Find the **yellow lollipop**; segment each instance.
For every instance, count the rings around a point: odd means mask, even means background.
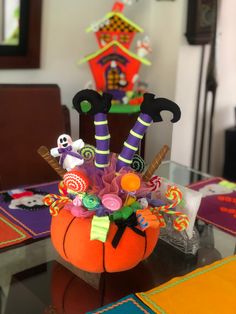
[[[123,175],[121,179],[121,186],[124,191],[131,192],[137,191],[140,187],[141,183],[140,177],[134,173],[128,173],[124,175]]]

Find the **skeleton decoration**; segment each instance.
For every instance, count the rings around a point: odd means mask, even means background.
[[[118,157],[118,160],[116,166],[117,171],[126,166],[130,166],[135,153],[138,149],[140,143],[149,125],[153,122],[162,122],[161,111],[165,110],[173,113],[173,118],[170,122],[175,123],[180,119],[181,113],[177,104],[165,98],[154,98],[155,96],[149,93],[144,93],[144,99],[140,108],[141,112],[134,126],[130,131],[128,138],[125,142],[122,150]],[[107,114],[111,106],[111,100],[112,96],[106,93],[100,94],[95,91],[87,89],[79,92],[74,96],[73,101],[74,108],[81,114],[84,113],[81,106],[81,103],[86,100],[91,104],[91,108],[87,113],[95,116],[94,117],[96,146],[95,163],[96,167],[101,168],[106,168],[109,164],[109,153],[110,135],[108,129]]]
[[[58,137],[57,143],[57,147],[50,150],[50,154],[54,157],[59,157],[60,155],[60,159],[59,162],[62,167],[68,171],[72,170],[75,166],[79,166],[84,163],[84,159],[82,157],[78,152],[78,150],[82,149],[84,147],[84,143],[82,139],[79,139],[73,142],[70,136],[66,134],[63,134]]]

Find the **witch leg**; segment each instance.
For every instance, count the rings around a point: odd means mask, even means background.
[[[178,105],[171,101],[167,99],[163,98],[157,98],[155,99],[153,94],[145,93],[144,95],[144,99],[142,103],[140,108],[141,112],[134,126],[130,131],[130,133],[126,142],[124,142],[124,146],[118,158],[116,169],[118,171],[125,166],[129,166],[132,162],[133,157],[136,151],[138,150],[139,144],[143,137],[148,127],[152,122],[157,122],[162,121],[162,116],[161,118],[160,112],[163,110],[171,111],[173,114],[173,118],[170,122],[176,122],[180,119],[181,113]]]
[[[82,90],[75,95],[73,99],[73,104],[75,109],[80,113],[84,113],[81,106],[81,101],[88,101],[91,105],[91,109],[86,113],[89,114],[94,115],[95,133],[96,145],[95,162],[95,166],[99,168],[103,168],[109,166],[109,158],[110,150],[109,152],[110,140],[110,136],[108,126],[107,118],[107,114],[111,106],[111,102],[112,96],[106,93],[104,93],[101,95],[95,91],[91,90]]]

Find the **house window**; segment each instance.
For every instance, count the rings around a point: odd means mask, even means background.
[[[102,33],[104,34],[101,34],[100,39],[101,43],[109,43],[111,40],[112,39],[110,34],[106,33]]]
[[[130,36],[127,34],[121,34],[119,39],[120,43],[125,44],[129,43],[130,39]]]

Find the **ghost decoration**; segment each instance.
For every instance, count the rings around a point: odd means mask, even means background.
[[[131,0],[122,0],[122,1],[125,5],[129,5],[129,6],[133,4],[133,1]]]
[[[68,171],[72,170],[73,168],[77,166],[81,166],[84,162],[84,160],[82,156],[78,153],[78,150],[82,149],[84,147],[84,143],[82,139],[79,139],[73,142],[70,136],[66,134],[63,134],[58,137],[57,142],[57,147],[50,150],[50,154],[54,157],[59,157],[60,155],[60,159],[59,162],[62,167]]]
[[[200,191],[198,192],[202,193],[203,197],[211,196],[216,195],[221,195],[233,193],[236,190],[222,185],[218,183],[212,183],[207,185],[206,185],[198,190]]]
[[[32,190],[15,189],[15,190],[8,191],[7,193],[11,199],[9,205],[9,209],[25,210],[30,211],[36,211],[46,207],[45,206],[43,202],[44,194],[41,194]]]
[[[142,58],[143,58],[148,54],[151,52],[152,52],[152,50],[150,46],[150,40],[148,36],[145,36],[143,40],[138,40],[137,43],[136,47],[137,51],[137,55]]]

